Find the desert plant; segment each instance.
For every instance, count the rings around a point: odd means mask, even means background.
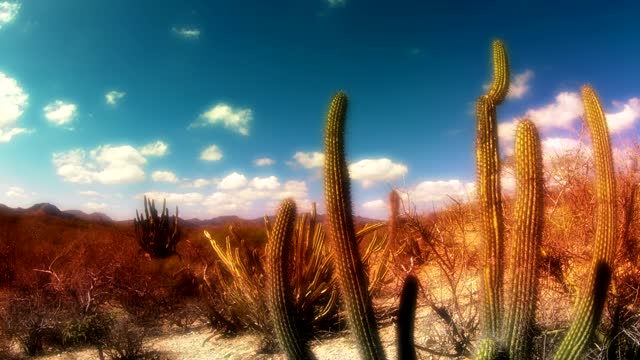
[[[107,340],[107,345],[105,351],[110,360],[152,360],[161,358],[156,351],[145,349],[144,340],[146,336],[144,329],[136,326],[129,320],[125,318],[117,321],[114,325]]]
[[[136,237],[141,248],[146,253],[152,258],[167,258],[176,253],[176,246],[181,239],[181,234],[178,222],[178,207],[176,207],[176,212],[172,219],[170,219],[168,210],[166,207],[166,200],[163,201],[163,207],[159,216],[153,200],[148,200],[144,195],[144,216],[136,210],[136,216],[134,220],[134,226]]]
[[[482,217],[483,255],[483,321],[485,338],[478,347],[477,358],[486,359],[506,355],[515,358],[529,358],[531,354],[528,349],[534,317],[537,276],[535,272],[540,240],[542,205],[542,180],[540,147],[535,128],[532,123],[525,121],[519,125],[516,140],[517,193],[516,206],[516,242],[513,247],[511,267],[512,279],[511,305],[504,325],[502,305],[503,277],[504,231],[500,185],[500,170],[495,106],[502,101],[505,81],[503,74],[509,72],[498,68],[508,67],[504,48],[500,42],[494,42],[494,62],[496,69],[493,86],[488,94],[480,97],[477,104],[478,129],[476,146],[478,175],[478,194]],[[615,250],[615,188],[611,150],[604,114],[594,91],[588,85],[582,88],[582,94],[587,124],[591,133],[596,170],[597,208],[595,243],[592,265],[587,290],[581,293],[576,306],[576,318],[556,353],[556,359],[575,359],[584,351],[600,319],[610,280]]]

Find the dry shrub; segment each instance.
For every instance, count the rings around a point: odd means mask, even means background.
[[[145,348],[144,341],[146,336],[145,329],[135,325],[130,319],[125,318],[116,321],[107,340],[107,344],[105,352],[108,357],[113,360],[152,360],[161,359],[161,354],[155,351]]]
[[[249,329],[258,331],[267,338],[273,339],[269,313],[264,300],[266,277],[264,266],[264,246],[251,247],[232,229],[224,242],[217,241],[206,231],[205,235],[209,240],[217,257],[214,268],[206,278],[208,286],[212,312],[209,316],[215,324],[222,325],[230,333]],[[344,320],[339,313],[337,290],[333,273],[330,251],[326,248],[325,231],[314,214],[301,214],[297,220],[294,232],[294,247],[291,274],[291,287],[294,292],[293,297],[297,313],[305,324],[307,330],[314,333],[331,331],[344,326]],[[384,222],[366,226],[359,231],[357,235],[365,263],[369,262],[377,264],[369,269],[370,292],[376,292],[387,279],[388,256],[384,255],[387,239],[386,234],[378,236],[375,232],[384,226]],[[267,230],[270,225],[267,218]]]

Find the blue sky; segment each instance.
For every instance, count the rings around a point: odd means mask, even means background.
[[[292,195],[304,211],[312,200],[323,203],[321,173],[324,117],[332,94],[343,89],[351,97],[347,130],[347,150],[351,168],[355,213],[384,218],[388,191],[397,187],[408,193],[419,209],[429,209],[452,197],[466,198],[473,187],[475,172],[473,147],[475,130],[474,103],[491,77],[490,42],[498,37],[507,44],[512,73],[510,98],[498,111],[504,153],[511,151],[514,123],[527,115],[540,127],[546,155],[578,146],[581,126],[580,85],[592,83],[602,99],[613,136],[621,147],[635,135],[640,114],[640,53],[637,17],[640,6],[630,1],[604,7],[593,2],[433,1],[296,0],[286,1],[188,1],[172,2],[116,0],[108,1],[60,0],[52,1],[0,1],[0,203],[23,207],[46,201],[65,209],[103,212],[119,220],[132,217],[146,193],[180,207],[181,216],[206,218],[228,214],[254,218],[273,211],[279,200]]]

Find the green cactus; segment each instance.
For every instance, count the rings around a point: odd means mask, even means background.
[[[492,83],[488,93],[487,94],[493,101],[495,105],[501,104],[505,98],[508,92],[510,79],[510,72],[508,59],[505,47],[503,42],[499,40],[495,40],[493,43],[493,60],[494,74]]]
[[[178,207],[176,207],[176,212],[171,221],[168,210],[166,207],[166,200],[164,200],[162,210],[159,217],[154,200],[148,200],[144,195],[144,216],[136,211],[136,216],[134,219],[134,230],[139,244],[143,250],[152,258],[168,258],[176,252],[176,245],[181,239],[181,234],[178,222]]]
[[[529,120],[523,120],[518,125],[515,144],[516,192],[515,217],[515,237],[511,244],[510,274],[509,278],[513,280],[510,292],[511,302],[506,314],[506,324],[504,336],[510,357],[515,360],[531,358],[530,346],[532,329],[534,325],[537,295],[538,280],[537,276],[538,256],[541,244],[543,215],[543,189],[544,183],[542,169],[542,152],[539,138],[535,125]]]
[[[292,257],[290,253],[292,246],[294,226],[296,215],[296,209],[295,202],[291,199],[286,199],[281,203],[267,246],[267,254],[266,263],[267,271],[268,304],[277,337],[288,359],[311,359],[315,358],[309,350],[305,341],[299,335],[298,321],[295,316],[295,310],[290,298],[292,291],[289,282],[289,264]]]
[[[477,115],[478,123],[476,148],[477,164],[477,192],[479,197],[481,212],[481,232],[484,243],[483,256],[483,308],[481,312],[484,326],[483,330],[486,337],[494,338],[498,337],[501,324],[502,304],[503,267],[503,235],[504,231],[500,179],[500,167],[495,104],[488,95],[483,95],[477,101]]]
[[[568,359],[577,359],[587,346],[596,328],[599,323],[610,281],[616,249],[615,238],[616,227],[615,190],[615,183],[612,154],[605,115],[595,92],[590,86],[583,86],[582,95],[586,122],[591,135],[596,176],[596,195],[597,201],[595,242],[593,251],[592,270],[589,276],[587,290],[582,292],[576,303],[575,319],[557,351],[555,358],[563,360]]]
[[[398,354],[398,359],[407,360],[413,360],[417,359],[414,342],[414,324],[419,283],[417,277],[412,274],[408,274],[405,279],[400,299],[397,324]]]
[[[346,306],[349,324],[358,342],[361,356],[366,359],[383,359],[385,355],[380,339],[371,301],[368,291],[367,280],[358,251],[352,215],[350,192],[350,182],[344,147],[344,134],[347,106],[347,97],[345,93],[339,92],[333,97],[327,117],[325,140],[325,164],[324,168],[325,186],[325,196],[330,238],[332,244],[340,291]]]

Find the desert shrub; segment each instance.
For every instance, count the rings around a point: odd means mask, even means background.
[[[105,354],[112,360],[148,360],[161,358],[159,353],[145,348],[144,341],[146,336],[145,329],[136,325],[128,319],[124,318],[115,322],[107,339],[107,345],[105,349]]]
[[[114,318],[111,314],[96,313],[95,314],[89,315],[77,320],[68,322],[63,330],[63,340],[66,345],[89,345],[102,346],[110,332],[114,322]]]
[[[264,266],[264,246],[251,247],[232,230],[223,242],[218,242],[205,230],[205,236],[209,239],[217,259],[209,273],[205,273],[205,280],[208,289],[209,317],[211,323],[222,327],[229,333],[250,329],[257,331],[269,339],[274,339],[267,306],[264,300],[266,277]],[[333,330],[344,326],[344,319],[340,317],[337,290],[333,273],[330,253],[325,244],[325,233],[321,223],[317,221],[315,210],[312,214],[300,214],[297,220],[294,232],[294,245],[292,265],[295,264],[291,280],[294,302],[297,312],[309,331],[324,331]],[[365,264],[376,264],[369,267],[370,292],[375,292],[385,283],[388,267],[387,236],[374,234],[386,224],[379,223],[372,225],[367,225],[358,232],[358,237]],[[267,233],[269,228],[269,221],[266,217]]]

